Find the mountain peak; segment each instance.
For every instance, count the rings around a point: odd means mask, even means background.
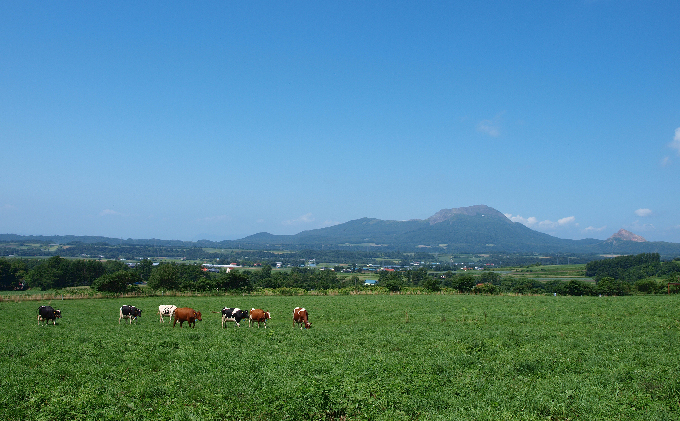
[[[615,239],[621,240],[637,242],[647,242],[647,240],[640,236],[628,231],[624,229],[620,229],[617,233],[613,234],[608,240],[617,240]]]
[[[475,206],[447,209],[443,209],[433,215],[426,220],[432,225],[445,221],[456,215],[476,216],[477,215],[494,217],[495,218],[507,219],[507,217],[497,210],[485,205],[473,205]]]

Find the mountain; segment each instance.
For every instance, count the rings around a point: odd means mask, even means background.
[[[599,240],[565,240],[535,231],[519,223],[514,223],[499,211],[484,205],[477,205],[463,208],[444,209],[423,220],[417,219],[405,221],[398,221],[363,218],[330,227],[305,231],[295,235],[278,236],[265,233],[261,233],[238,240],[246,244],[265,244],[287,247],[295,246],[356,247],[379,247],[392,250],[411,251],[415,250],[459,253],[482,252],[527,252],[576,251],[599,242]]]
[[[497,210],[485,205],[477,205],[463,208],[443,209],[424,220],[417,219],[405,221],[382,220],[371,218],[362,218],[330,227],[305,231],[292,235],[275,235],[260,232],[237,241],[247,247],[318,248],[360,248],[379,247],[386,250],[462,253],[556,253],[632,254],[650,252],[656,252],[666,256],[680,256],[680,244],[660,242],[647,242],[641,237],[623,230],[613,236],[614,240],[603,241],[594,239],[572,240],[559,238],[535,231],[518,222],[513,222]]]
[[[21,236],[10,234],[0,234],[0,241],[48,242],[60,244],[75,243],[104,243],[114,245],[169,247],[208,247],[256,249],[298,249],[385,250],[407,252],[421,251],[439,253],[559,253],[602,254],[625,254],[658,253],[664,257],[680,257],[680,243],[650,242],[641,237],[622,229],[605,241],[593,239],[573,240],[559,238],[535,231],[518,222],[513,222],[497,210],[484,205],[466,207],[440,210],[428,218],[400,221],[363,218],[325,228],[303,231],[294,235],[278,235],[262,232],[237,240],[228,240],[217,242],[202,240],[197,242],[151,239],[141,240],[80,236]]]
[[[611,242],[618,240],[638,242],[647,242],[647,240],[640,236],[628,231],[624,229],[620,229],[617,233],[613,234],[607,241]]]

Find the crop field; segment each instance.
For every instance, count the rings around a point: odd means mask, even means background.
[[[247,296],[148,298],[0,302],[0,371],[0,419],[7,420],[334,420],[679,420],[680,412],[680,296],[583,297],[440,295]],[[219,310],[224,306],[270,310],[272,316],[267,329],[249,328],[247,322],[222,328]],[[156,314],[159,303],[193,307],[204,314],[195,329],[160,323]],[[63,311],[55,326],[37,326],[37,307],[45,303]],[[301,330],[292,326],[292,309],[302,305],[309,310],[312,329]],[[118,308],[127,303],[143,309],[143,315],[136,323],[118,322]]]

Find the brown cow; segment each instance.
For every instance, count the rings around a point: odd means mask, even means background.
[[[293,314],[293,320],[294,320],[293,324],[294,328],[298,323],[301,329],[303,328],[303,324],[305,329],[311,328],[311,324],[308,321],[308,313],[306,309],[298,307],[295,307]]]
[[[202,321],[201,315],[200,311],[197,311],[191,308],[186,307],[182,308],[177,308],[174,313],[174,317],[173,326],[174,327],[178,320],[180,323],[180,328],[182,327],[182,323],[186,321],[191,328],[195,327],[196,320]]]
[[[261,309],[256,309],[252,308],[249,314],[249,327],[251,327],[251,324],[257,323],[260,328],[260,323],[264,323],[264,327],[266,328],[266,320],[271,318],[270,313]]]

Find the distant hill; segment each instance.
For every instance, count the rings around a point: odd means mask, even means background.
[[[624,229],[620,229],[617,233],[613,234],[607,241],[611,242],[613,241],[620,240],[638,242],[647,242],[647,240],[642,237]]]
[[[664,256],[680,255],[680,244],[660,242],[640,242],[634,234],[629,237],[616,237],[615,241],[604,241],[593,239],[574,240],[562,239],[535,231],[520,223],[512,222],[501,212],[485,205],[441,210],[425,220],[397,221],[363,218],[326,228],[304,231],[294,235],[274,235],[267,233],[260,233],[237,240],[241,243],[253,246],[301,247],[356,248],[378,247],[403,251],[422,251],[464,253],[595,253],[631,254],[650,252],[657,252]]]
[[[140,240],[82,236],[21,236],[10,234],[0,234],[0,241],[46,242],[64,244],[75,242],[166,247],[204,247],[277,249],[352,249],[361,250],[378,248],[406,252],[415,251],[457,253],[557,253],[622,254],[657,253],[663,256],[680,256],[680,243],[650,242],[641,237],[622,229],[605,241],[593,239],[573,240],[559,238],[535,231],[518,222],[513,222],[497,210],[484,205],[466,207],[441,210],[428,218],[400,221],[363,218],[325,228],[303,231],[294,235],[275,235],[264,232],[248,236],[239,240],[228,240],[217,242],[202,240],[196,242],[152,239]]]

